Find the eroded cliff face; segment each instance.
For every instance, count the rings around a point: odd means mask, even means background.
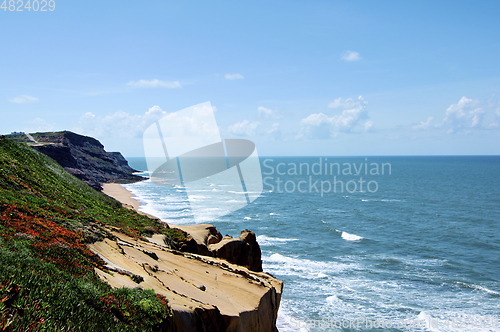
[[[112,236],[90,245],[89,248],[100,256],[106,263],[106,270],[96,269],[97,275],[114,287],[140,287],[146,289],[151,288],[168,299],[174,314],[166,330],[179,332],[224,331],[272,332],[277,331],[275,326],[280,302],[283,283],[266,273],[252,271],[245,267],[239,266],[218,258],[177,251],[168,248],[164,243],[164,235],[155,234],[146,241],[134,239],[123,234],[117,229],[107,228]]]
[[[120,183],[127,183],[140,181],[144,178],[131,174],[137,171],[130,167],[124,157],[118,152],[106,152],[103,145],[97,140],[93,138],[76,134],[68,131],[63,132],[39,133],[31,134],[37,144],[30,144],[33,148],[50,157],[60,164],[64,169],[92,187],[101,191],[101,183],[107,183],[111,182]]]

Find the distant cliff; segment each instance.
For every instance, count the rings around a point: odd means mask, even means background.
[[[92,187],[101,191],[101,184],[110,182],[123,183],[130,183],[144,180],[140,177],[132,174],[137,171],[130,167],[124,157],[118,152],[106,152],[103,145],[96,139],[67,131],[61,132],[51,132],[30,134],[37,143],[30,143],[31,147],[48,156],[56,161],[67,171]]]

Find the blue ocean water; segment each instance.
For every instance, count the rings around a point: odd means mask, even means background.
[[[205,220],[216,226],[223,235],[239,236],[240,230],[249,229],[256,233],[262,250],[264,270],[285,282],[277,326],[282,331],[500,331],[500,156],[421,156],[414,157],[261,157],[264,191],[256,201],[246,207],[216,220]],[[173,224],[193,224],[186,192],[180,187],[159,187],[148,181],[125,185],[143,203],[142,210]],[[146,166],[142,158],[129,158],[130,166],[145,172]],[[209,192],[200,192],[196,199],[209,199]]]

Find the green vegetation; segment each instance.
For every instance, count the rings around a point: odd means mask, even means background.
[[[140,331],[157,330],[169,323],[170,310],[166,300],[151,290],[131,289],[113,289],[97,277],[93,268],[102,266],[102,260],[87,248],[86,244],[102,239],[107,233],[103,226],[108,225],[119,228],[128,235],[137,238],[155,233],[166,234],[173,243],[185,240],[182,232],[169,228],[162,223],[122,207],[119,202],[91,188],[68,173],[53,160],[23,144],[0,138],[0,330],[11,331],[55,331],[64,330],[87,331]]]
[[[22,134],[16,134],[12,135],[12,134],[7,136],[8,138],[9,139],[17,142],[28,143],[30,142],[26,135]]]

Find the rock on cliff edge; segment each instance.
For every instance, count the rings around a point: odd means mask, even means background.
[[[180,229],[186,233],[186,241],[182,242],[179,251],[220,258],[224,259],[231,263],[246,267],[251,271],[262,272],[262,264],[260,247],[256,240],[255,233],[248,230],[242,231],[240,237],[234,238],[228,235],[223,238],[219,231],[212,225],[207,224],[200,224],[196,225],[189,225],[185,226],[179,225],[170,225],[173,227]]]

